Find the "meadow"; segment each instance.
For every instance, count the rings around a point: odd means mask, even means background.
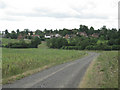
[[[13,39],[1,38],[3,39],[0,38],[1,41],[2,39],[2,45],[4,46],[8,44],[9,43],[15,43],[21,41],[17,39]],[[29,40],[25,40],[25,42],[29,43],[31,41]]]
[[[82,88],[118,88],[118,51],[97,51],[100,53],[99,57],[94,60],[93,61],[87,71],[79,87]]]
[[[42,70],[43,69],[60,64],[74,60],[75,60],[84,56],[88,54],[84,51],[69,50],[65,50],[59,49],[61,50],[55,49],[51,49],[47,48],[46,43],[41,43],[43,44],[39,45],[39,48],[20,49],[14,49],[6,48],[2,48],[2,72],[3,84],[7,83],[11,83],[10,82],[15,80],[18,79],[22,78],[26,76]]]

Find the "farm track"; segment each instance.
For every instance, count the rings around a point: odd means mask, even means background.
[[[55,66],[50,68],[37,73],[24,78],[20,80],[15,81],[14,83],[10,84],[3,85],[3,88],[77,88],[84,75],[84,74],[86,71],[86,70],[93,59],[99,55],[99,54],[92,52],[90,52],[86,57],[73,61],[59,65]]]

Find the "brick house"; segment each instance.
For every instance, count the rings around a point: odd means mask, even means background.
[[[32,35],[32,37],[36,37],[40,38],[40,36],[38,35]]]
[[[99,34],[95,33],[94,33],[90,36],[97,38],[99,37]]]
[[[23,39],[25,38],[25,35],[23,36],[20,34],[17,39],[20,39],[18,40]]]
[[[67,39],[70,38],[70,35],[67,34],[63,37]]]
[[[77,32],[77,34],[83,36],[88,37],[87,33],[85,32]]]

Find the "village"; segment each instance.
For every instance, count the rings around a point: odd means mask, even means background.
[[[98,38],[99,36],[99,34],[98,33],[94,33],[90,35],[88,35],[85,31],[83,32],[78,32],[74,34],[65,34],[64,36],[58,33],[55,34],[51,33],[47,33],[49,34],[44,33],[43,38],[47,39],[56,38],[60,37],[65,38],[67,39],[76,37],[77,36],[91,37]],[[19,33],[19,34],[16,39],[20,39],[18,40],[23,39],[28,39],[28,37],[36,37],[41,38],[41,35],[37,33],[34,31],[34,33],[33,31],[31,35],[31,32],[27,32],[29,33],[22,35],[24,34]],[[2,38],[6,37],[6,35],[5,31],[0,31],[1,34],[0,37],[4,37]],[[70,30],[69,29],[69,31],[70,31]],[[10,37],[9,36],[9,38],[10,38]]]

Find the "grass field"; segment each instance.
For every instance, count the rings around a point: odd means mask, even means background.
[[[118,88],[118,51],[103,51],[99,57],[92,62],[85,75],[79,87],[82,88]]]
[[[37,72],[41,70],[49,67],[52,66],[59,64],[60,64],[70,61],[75,60],[82,57],[86,55],[86,52],[84,51],[68,50],[62,50],[54,49],[50,49],[45,46],[45,43],[44,43],[40,45],[39,44],[39,48],[21,49],[15,49],[3,48],[2,51],[2,72],[3,80],[3,84],[8,83],[14,80],[19,79],[30,74]]]
[[[2,45],[4,46],[8,44],[9,43],[13,43],[21,41],[17,39],[12,39],[2,38]],[[31,41],[28,40],[26,40],[24,41],[29,43]],[[0,39],[1,41],[1,37]]]

